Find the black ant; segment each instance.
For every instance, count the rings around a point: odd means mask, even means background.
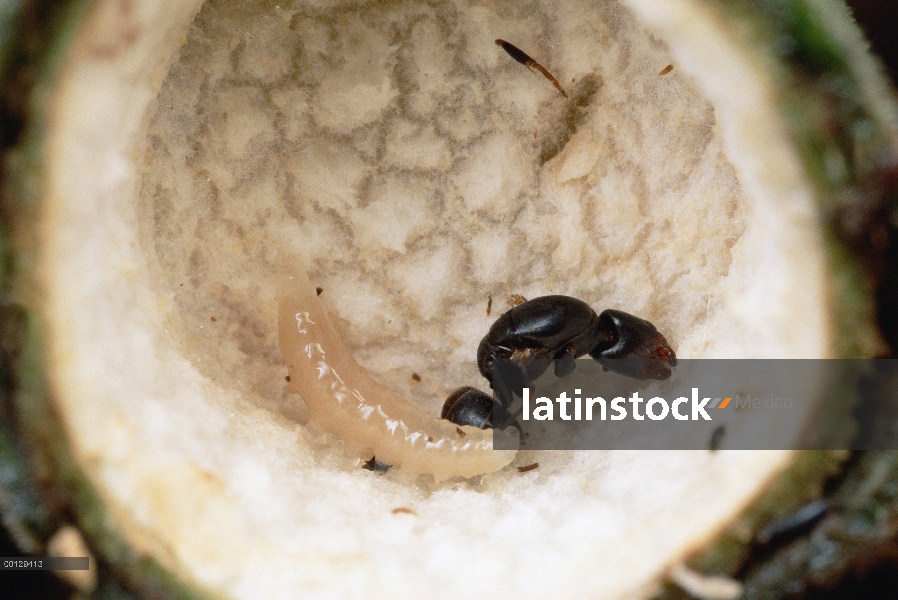
[[[676,363],[675,353],[663,335],[649,322],[625,312],[609,309],[598,314],[585,302],[568,296],[555,295],[536,298],[518,305],[505,313],[494,323],[479,345],[477,356],[480,373],[493,385],[494,364],[498,360],[525,361],[531,359],[555,359],[555,375],[561,377],[573,372],[575,359],[587,354],[608,369],[635,379],[667,379]],[[494,404],[490,396],[474,388],[464,387],[453,392],[444,403],[441,417],[459,425],[470,425],[485,429],[494,427]],[[504,408],[508,404],[499,393],[499,405]]]

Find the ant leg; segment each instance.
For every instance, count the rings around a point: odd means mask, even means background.
[[[562,378],[572,374],[576,367],[576,361],[575,350],[573,347],[569,347],[562,353],[556,356],[554,362],[554,373],[557,378]]]

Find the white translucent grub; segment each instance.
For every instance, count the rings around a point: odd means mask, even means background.
[[[290,374],[289,390],[302,396],[308,407],[312,421],[337,437],[353,450],[371,449],[378,461],[415,474],[432,474],[438,482],[457,476],[470,477],[502,469],[513,460],[516,452],[493,450],[493,436],[517,434],[459,426],[435,416],[395,396],[356,362],[331,323],[327,310],[304,273],[294,270],[282,285],[279,296],[279,344]]]

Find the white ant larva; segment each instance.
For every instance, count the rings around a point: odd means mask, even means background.
[[[465,426],[461,428],[447,420],[443,420],[397,397],[358,364],[337,333],[320,298],[304,273],[294,270],[281,289],[279,301],[279,334],[280,348],[288,367],[290,377],[288,389],[302,396],[308,406],[311,418],[317,425],[341,439],[349,448],[373,450],[378,462],[393,465],[411,473],[432,474],[438,482],[453,477],[470,477],[498,470],[509,464],[516,454],[511,450],[493,450],[493,436],[517,434]]]

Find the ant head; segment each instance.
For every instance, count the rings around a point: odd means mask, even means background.
[[[649,322],[624,312],[610,309],[599,314],[600,326],[610,336],[590,352],[590,356],[598,361],[610,370],[638,379],[667,379],[676,365],[676,356],[674,351],[661,333]]]

